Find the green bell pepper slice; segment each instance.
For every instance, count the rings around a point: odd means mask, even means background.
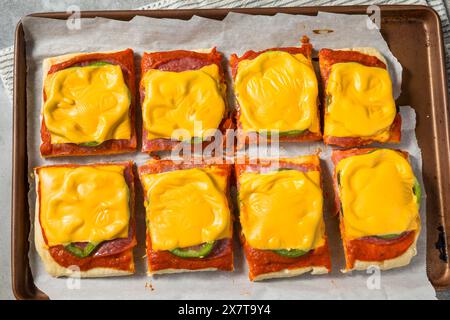
[[[279,137],[286,137],[295,136],[303,134],[306,130],[291,130],[287,131],[280,131],[278,134]],[[269,138],[271,137],[271,131],[267,130],[262,130],[257,133],[260,135],[264,135]]]
[[[94,147],[99,145],[102,143],[95,141],[92,141],[88,142],[80,143],[79,146],[88,147]]]
[[[91,63],[87,66],[100,66],[111,65],[111,63],[102,61],[98,61],[96,62]]]
[[[417,201],[417,203],[420,207],[421,201],[421,196],[422,192],[421,191],[421,187],[416,178],[413,187],[413,193],[415,194]]]
[[[207,256],[211,252],[214,247],[215,243],[215,241],[210,241],[212,242],[207,242],[200,245],[198,249],[186,248],[177,248],[169,251],[173,254],[179,257],[184,258],[203,258]]]
[[[296,258],[304,255],[308,253],[309,251],[302,250],[296,249],[282,249],[278,250],[274,250],[272,251],[282,256],[292,258]]]
[[[84,258],[90,255],[94,250],[97,246],[98,244],[93,243],[89,242],[84,248],[81,248],[71,243],[71,244],[65,246],[64,248],[72,254],[80,258]]]
[[[284,131],[279,133],[279,136],[282,137],[286,137],[295,136],[303,134],[306,130],[291,130],[289,131]]]
[[[401,236],[401,234],[388,234],[384,235],[380,235],[374,236],[377,238],[388,240],[397,238]]]

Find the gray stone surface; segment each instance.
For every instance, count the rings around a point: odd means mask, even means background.
[[[0,212],[0,293],[0,299],[9,299],[13,298],[11,287],[10,256],[10,230],[11,214],[10,210],[11,188],[11,154],[12,150],[11,143],[12,121],[12,109],[10,101],[5,91],[4,87],[0,85],[0,107],[2,110],[2,114],[0,117],[0,163],[3,163],[0,167],[0,201],[2,208]]]
[[[0,203],[3,209],[0,214],[0,299],[15,299],[11,289],[10,242],[10,228],[11,170],[11,158],[12,106],[3,86],[0,84],[0,106],[3,110],[0,117]],[[115,9],[132,9],[157,1],[155,0],[108,0],[86,1],[65,0],[55,1],[46,0],[38,1],[16,0],[9,1],[5,0],[1,0],[0,21],[0,28],[1,32],[0,43],[0,48],[12,45],[14,40],[14,34],[15,26],[22,16],[36,12],[61,11],[65,11],[69,5],[78,5],[82,10]],[[436,293],[439,299],[450,299],[450,290]],[[450,0],[446,0],[448,6],[450,6]]]

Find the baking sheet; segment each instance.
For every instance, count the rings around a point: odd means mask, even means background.
[[[143,154],[41,160],[39,156],[39,116],[42,88],[41,63],[45,57],[81,51],[105,51],[132,47],[140,57],[143,51],[208,48],[217,45],[219,50],[227,57],[234,52],[241,54],[248,49],[263,49],[269,47],[297,45],[301,36],[307,34],[315,48],[328,47],[333,48],[371,46],[379,49],[387,58],[396,98],[400,93],[402,69],[377,30],[367,28],[367,17],[321,13],[316,17],[280,14],[273,16],[253,16],[230,13],[222,22],[194,16],[190,21],[138,17],[128,22],[99,18],[82,20],[80,30],[69,30],[66,21],[27,17],[22,20],[25,33],[28,71],[27,86],[29,173],[36,165],[70,162],[118,161],[132,159],[141,165],[148,157]],[[333,273],[323,276],[308,276],[257,283],[248,282],[247,269],[240,246],[236,245],[235,272],[196,273],[162,276],[151,279],[145,275],[144,249],[142,245],[135,250],[137,275],[125,278],[91,279],[54,279],[46,274],[32,243],[30,251],[30,263],[36,285],[52,298],[68,299],[73,298],[93,299],[97,298],[130,299],[177,299],[181,298],[208,299],[269,299],[392,298],[435,298],[434,290],[428,281],[425,268],[425,204],[421,209],[423,228],[418,244],[419,254],[407,268],[383,272],[379,278],[374,274],[359,272],[343,275],[338,270],[345,265],[336,220],[330,216],[333,193],[331,185],[329,155],[330,149],[319,143],[299,146],[294,144],[281,144],[281,155],[295,155],[322,150],[321,156],[324,160],[325,196],[325,216],[332,254]],[[410,107],[402,107],[401,112],[404,119],[402,143],[399,147],[409,152],[416,175],[421,179],[421,156],[414,133],[415,123],[415,113]],[[29,202],[31,213],[34,209],[34,181],[30,174],[30,187]],[[144,212],[138,212],[137,224],[144,224]],[[318,29],[330,29],[335,32],[324,34],[313,33]],[[138,233],[138,242],[144,244],[143,232]]]

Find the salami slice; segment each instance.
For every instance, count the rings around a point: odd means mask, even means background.
[[[180,72],[188,70],[197,70],[203,67],[211,64],[211,61],[194,57],[181,57],[176,59],[168,61],[158,66],[157,69],[163,71]]]
[[[106,241],[100,244],[93,254],[94,257],[110,256],[124,251],[129,249],[135,246],[136,242],[134,229],[130,224],[130,228],[128,238],[123,238]]]

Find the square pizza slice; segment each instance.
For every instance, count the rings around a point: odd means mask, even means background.
[[[148,273],[152,275],[156,274],[214,270],[233,271],[233,220],[230,208],[229,194],[231,166],[224,164],[216,164],[212,165],[191,163],[187,162],[181,163],[168,160],[152,160],[139,168],[139,174],[144,193],[146,212]]]
[[[323,274],[331,271],[331,262],[323,215],[323,200],[322,183],[319,157],[314,155],[252,163],[236,164],[236,172],[241,228],[241,239],[249,269],[249,279],[255,281],[276,278],[297,276],[309,272],[313,274]]]
[[[43,157],[72,156],[125,153],[135,151],[137,144],[135,125],[135,79],[134,56],[132,49],[127,49],[122,51],[90,53],[76,53],[44,59],[43,65],[43,103],[41,111],[41,141],[40,152]]]
[[[377,266],[382,270],[390,269],[408,265],[416,253],[416,244],[420,231],[420,218],[419,211],[421,195],[421,189],[408,160],[408,154],[403,151],[388,149],[364,148],[360,149],[335,150],[332,155],[332,160],[335,166],[334,173],[334,179],[336,206],[340,219],[340,228],[346,260],[345,272],[353,270],[364,270],[371,266]]]
[[[35,232],[35,245],[47,272],[52,276],[99,277],[128,275],[134,273],[133,248],[136,244],[135,228],[134,201],[135,196],[133,166],[131,161],[121,163],[101,163],[84,165],[66,164],[38,167],[34,169],[36,185],[36,208],[34,220]]]
[[[321,140],[318,88],[318,83],[311,59],[312,46],[306,36],[302,41],[302,47],[273,48],[260,51],[248,51],[240,57],[233,53],[230,58],[230,65],[234,82],[234,90],[236,97],[236,118],[237,126],[240,131],[238,135],[238,149],[248,144],[257,143],[262,140],[269,142],[273,139],[273,135],[277,133],[279,141],[296,142]]]
[[[376,48],[353,48],[340,50],[322,49],[319,53],[319,62],[323,88],[324,138],[324,143],[344,147],[351,147],[365,145],[375,142],[388,143],[399,143],[401,138],[401,117],[396,106],[392,91],[392,81],[388,72],[386,60]]]
[[[223,143],[225,131],[233,126],[229,113],[226,97],[226,84],[224,72],[222,66],[222,55],[213,47],[212,49],[194,51],[180,50],[161,52],[144,52],[141,64],[141,73],[140,94],[142,109],[143,125],[142,142],[142,152],[150,153],[172,150],[181,143],[194,147],[195,144],[204,147],[216,139],[222,139],[218,142]]]

